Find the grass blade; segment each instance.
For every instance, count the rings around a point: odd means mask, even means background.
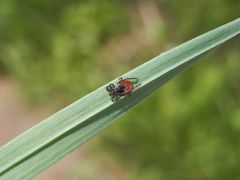
[[[105,89],[106,85],[101,87],[50,117],[17,137],[0,149],[0,179],[27,179],[33,177],[51,165],[76,148],[108,125],[115,119],[129,110],[151,94],[161,86],[197,61],[200,56],[229,39],[240,33],[240,19],[238,19],[211,31],[168,51],[151,60],[123,75],[122,77],[135,77],[139,78],[142,84],[140,88],[135,91],[130,97],[126,97],[114,103],[112,103],[108,94]],[[116,83],[117,79],[111,82]]]

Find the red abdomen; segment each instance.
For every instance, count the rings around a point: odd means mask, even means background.
[[[128,94],[131,93],[132,89],[133,91],[133,85],[131,81],[127,80],[124,80],[119,83],[125,87],[124,94]]]

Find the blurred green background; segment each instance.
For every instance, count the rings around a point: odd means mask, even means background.
[[[24,100],[25,104],[33,105],[37,109],[47,106],[58,108],[63,107],[112,79],[150,59],[162,52],[203,33],[239,17],[240,1],[236,0],[177,0],[173,1],[161,0],[136,0],[132,1],[120,0],[89,0],[83,1],[71,0],[67,1],[47,0],[38,1],[34,0],[1,0],[0,5],[0,75],[9,77],[16,81]],[[240,178],[240,88],[240,54],[239,37],[230,41],[203,57],[202,61],[165,86],[151,97],[105,130],[98,138],[94,150],[103,162],[104,158],[112,159],[124,175],[112,179],[122,179],[155,180],[159,179],[180,180],[204,179],[215,180],[238,179]],[[76,171],[68,172],[72,179],[83,179],[76,164]]]

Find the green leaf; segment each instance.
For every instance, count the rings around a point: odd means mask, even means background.
[[[122,78],[135,77],[139,78],[142,86],[133,92],[131,96],[125,97],[114,103],[110,99],[109,95],[105,89],[106,85],[104,85],[98,89],[48,118],[44,121],[20,135],[4,146],[0,150],[0,179],[27,179],[33,177],[63,157],[100,131],[118,117],[126,112],[150,95],[165,83],[189,67],[197,61],[200,56],[229,39],[240,33],[240,19],[238,19],[211,31],[168,51],[123,75]],[[109,83],[115,83],[119,80],[116,79]]]

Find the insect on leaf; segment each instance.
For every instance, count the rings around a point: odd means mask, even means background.
[[[33,177],[51,165],[56,162],[93,136],[117,118],[125,113],[144,99],[150,95],[165,83],[189,67],[197,61],[200,56],[240,33],[240,18],[229,23],[204,34],[166,52],[141,65],[122,76],[123,78],[134,77],[138,78],[141,86],[134,91],[131,96],[122,98],[116,102],[112,102],[106,89],[106,86],[111,83],[116,84],[118,79],[106,84],[53,115],[32,128],[23,133],[5,145],[0,150],[0,179],[28,179]]]

